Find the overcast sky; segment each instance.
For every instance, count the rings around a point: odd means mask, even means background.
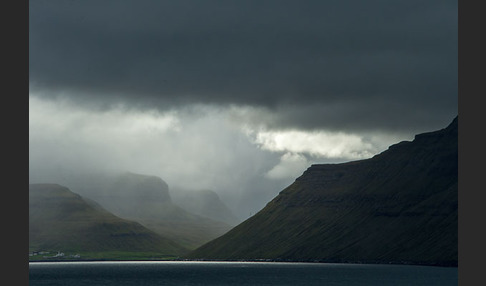
[[[403,140],[412,140],[415,134],[445,128],[458,113],[458,68],[457,1],[440,0],[436,1],[347,1],[249,1],[181,1],[71,1],[29,1],[29,176],[31,182],[60,182],[72,173],[121,170],[159,176],[174,188],[208,188],[218,192],[240,218],[258,210],[313,163],[335,163],[368,158]]]

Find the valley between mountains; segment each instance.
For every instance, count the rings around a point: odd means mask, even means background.
[[[168,185],[159,177],[130,173],[119,174],[108,178],[93,178],[75,192],[66,186],[53,183],[29,185],[29,252],[38,254],[31,256],[31,260],[49,260],[49,255],[39,256],[40,251],[52,253],[58,251],[80,254],[80,259],[180,259],[203,260],[248,260],[418,264],[429,265],[458,266],[458,118],[456,117],[445,129],[416,135],[414,140],[401,142],[391,146],[385,151],[368,159],[337,164],[314,164],[255,215],[240,223],[213,191],[202,189],[199,193],[171,195]]]

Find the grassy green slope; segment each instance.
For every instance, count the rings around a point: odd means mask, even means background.
[[[190,253],[188,258],[223,259],[262,259],[381,262],[398,262],[432,264],[457,265],[457,181],[457,119],[447,128],[439,131],[418,135],[413,142],[403,142],[392,146],[386,151],[370,159],[339,164],[313,165],[291,185],[284,190],[261,211],[226,234]]]
[[[104,252],[108,251],[129,252],[155,252],[168,255],[180,255],[186,252],[186,249],[171,241],[149,230],[138,223],[122,219],[108,212],[95,203],[87,201],[67,188],[56,184],[30,184],[29,189],[29,250],[58,250],[76,252]]]

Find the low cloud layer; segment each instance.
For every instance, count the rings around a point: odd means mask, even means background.
[[[302,170],[305,170],[310,165],[308,160],[304,155],[293,153],[286,153],[280,158],[280,162],[265,174],[266,177],[270,179],[287,179],[293,177],[295,178],[302,174]]]
[[[316,132],[311,133],[303,131],[287,131],[283,132],[261,132],[256,135],[256,143],[260,144],[261,148],[265,150],[274,151],[301,153],[307,153],[311,155],[322,157],[333,158],[360,159],[369,157],[375,153],[370,151],[371,144],[363,142],[359,136],[342,133]]]
[[[243,217],[255,212],[313,163],[333,163],[366,158],[385,150],[390,144],[412,139],[415,134],[445,127],[457,114],[457,1],[313,1],[194,1],[139,1],[117,0],[95,1],[41,0],[29,2],[29,177],[31,182],[60,181],[80,172],[127,171],[159,176],[171,186],[181,188],[214,189]]]
[[[82,108],[69,101],[50,100],[29,96],[29,175],[31,183],[50,182],[70,184],[77,174],[84,174],[128,171],[137,173],[160,176],[174,189],[211,189],[216,191],[243,216],[254,212],[302,173],[313,163],[340,162],[369,157],[396,141],[397,137],[383,137],[379,140],[370,141],[358,134],[320,133],[300,131],[286,132],[265,131],[259,126],[243,121],[237,121],[235,113],[242,114],[236,109],[224,109],[200,105],[188,106],[184,109],[161,112],[155,109],[141,112],[120,107],[98,112]]]

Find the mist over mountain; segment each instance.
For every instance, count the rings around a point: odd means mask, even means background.
[[[221,200],[218,194],[211,190],[189,190],[177,189],[171,193],[175,203],[189,212],[215,220],[224,222],[233,226],[241,222]]]
[[[144,176],[129,172],[106,178],[104,184],[96,186],[90,196],[106,208],[116,214],[123,217],[138,218],[152,216],[149,212],[161,206],[169,206],[172,202],[169,193],[169,188],[166,182],[155,176]]]
[[[185,248],[174,242],[157,234],[138,223],[120,218],[107,211],[95,202],[85,198],[58,184],[29,184],[29,250],[71,251],[94,252],[120,251],[133,252],[156,252],[168,255],[180,255],[188,251]]]
[[[233,260],[248,259],[261,259],[305,261],[389,263],[405,263],[439,265],[458,265],[458,117],[448,127],[437,131],[416,135],[413,141],[404,141],[391,146],[385,151],[368,159],[338,164],[314,164],[255,215],[234,228],[226,234],[189,253],[188,258]]]
[[[81,183],[75,187],[78,192],[95,201],[111,212],[120,217],[138,222],[161,235],[175,241],[188,248],[193,249],[227,232],[231,227],[222,217],[218,220],[203,216],[187,211],[173,202],[167,183],[157,176],[144,175],[128,172],[118,174],[93,176],[91,182]],[[218,200],[214,203],[218,206]]]

